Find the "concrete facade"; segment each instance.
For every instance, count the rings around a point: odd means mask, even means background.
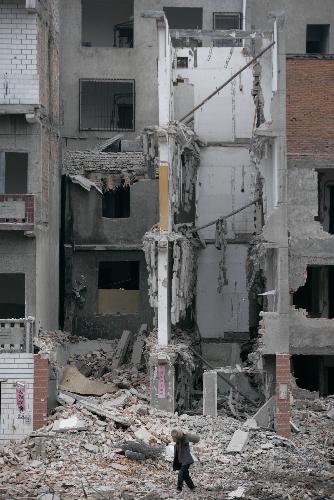
[[[32,349],[32,336],[40,330],[56,329],[58,325],[59,303],[59,247],[60,199],[59,59],[59,31],[58,2],[43,0],[34,7],[22,0],[0,0],[0,78],[1,82],[0,106],[0,249],[2,257],[0,263],[1,325],[9,325],[7,329],[1,327],[0,358],[1,409],[0,440],[20,439],[32,430],[34,417],[37,410],[33,404],[34,382],[34,357]],[[33,324],[29,346],[14,340],[20,335],[14,325]]]
[[[218,0],[122,1],[90,3],[86,0],[40,0],[32,9],[24,0],[0,0],[0,295],[2,311],[18,309],[22,320],[34,317],[35,331],[57,329],[60,323],[65,330],[94,339],[120,337],[124,329],[137,333],[142,323],[157,328],[157,349],[169,353],[174,328],[186,321],[200,332],[202,353],[215,366],[236,366],[255,350],[259,356],[258,369],[274,376],[282,366],[280,382],[289,386],[289,361],[298,384],[306,388],[305,368],[311,356],[316,357],[320,393],[332,392],[329,376],[333,362],[334,280],[334,179],[333,94],[334,8],[331,0]],[[152,364],[151,379],[154,405],[174,410],[180,370],[158,353]],[[214,30],[214,13],[240,13],[240,29]],[[288,436],[288,402],[274,386],[270,390],[283,416],[276,427]],[[324,25],[320,51],[310,52],[317,40],[308,39],[308,25]],[[11,290],[5,303],[7,282],[13,273],[23,289]],[[230,78],[230,82],[215,95],[209,95]],[[120,31],[125,20],[132,35]],[[14,367],[17,358],[14,352],[7,355]],[[19,178],[18,193],[10,186]],[[60,204],[60,174],[63,178]],[[231,77],[248,64],[235,78]]]

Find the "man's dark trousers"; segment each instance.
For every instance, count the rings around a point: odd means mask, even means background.
[[[190,464],[186,465],[181,465],[178,475],[177,490],[182,490],[183,485],[183,481],[185,481],[185,482],[190,489],[194,489],[195,487],[193,482],[189,474],[189,470]]]

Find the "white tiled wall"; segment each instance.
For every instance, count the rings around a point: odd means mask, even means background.
[[[0,0],[0,104],[39,104],[39,83],[37,65],[37,14],[33,14],[28,12],[25,7],[25,2],[21,0]]]
[[[0,354],[0,386],[1,394],[0,417],[0,444],[11,439],[19,440],[32,431],[33,425],[33,390],[34,368],[34,355],[29,353],[16,353],[10,354]],[[19,382],[25,384],[25,405],[26,403],[25,419],[18,418],[19,413],[16,403],[16,384]]]

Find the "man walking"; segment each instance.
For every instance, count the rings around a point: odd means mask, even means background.
[[[173,429],[171,433],[172,438],[175,443],[174,452],[173,470],[175,471],[178,470],[177,492],[182,492],[183,482],[185,482],[189,488],[189,489],[194,490],[195,486],[191,478],[189,472],[189,466],[195,462],[191,454],[189,442],[195,443],[199,443],[199,437],[193,434],[185,433],[182,431],[177,429]]]

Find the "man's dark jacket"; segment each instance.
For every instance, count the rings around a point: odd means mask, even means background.
[[[190,465],[194,463],[193,457],[192,456],[190,450],[189,442],[198,443],[199,441],[199,437],[193,434],[184,434],[182,438],[175,444],[174,449],[174,453],[173,470],[180,470],[182,465]]]

